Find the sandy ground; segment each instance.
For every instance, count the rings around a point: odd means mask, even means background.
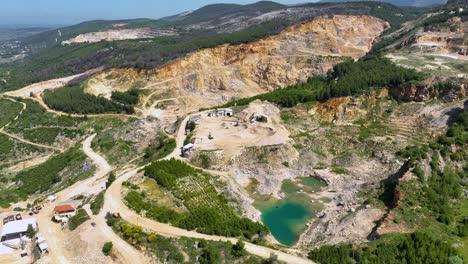
[[[254,146],[275,145],[286,144],[289,140],[289,132],[279,122],[279,109],[271,104],[266,102],[255,101],[251,103],[249,107],[233,117],[209,117],[205,114],[201,115],[200,125],[195,130],[195,137],[202,141],[194,148],[204,151],[222,150],[226,159],[230,159],[235,156],[240,154],[245,147]],[[259,122],[251,122],[252,116],[265,116],[269,120],[265,123]],[[213,137],[212,141],[207,138],[210,132]],[[236,126],[237,120],[239,120],[239,125]]]
[[[175,31],[169,30],[159,30],[147,28],[136,28],[134,29],[119,29],[111,30],[81,34],[73,38],[68,40],[71,43],[92,43],[99,42],[103,40],[107,41],[122,40],[136,39],[153,38],[159,36],[169,36],[176,35]]]

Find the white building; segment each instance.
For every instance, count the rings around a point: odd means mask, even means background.
[[[29,225],[33,225],[31,226],[35,229],[37,229],[37,223],[35,218],[30,218],[26,219],[9,222],[5,224],[1,233],[1,241],[5,241],[13,239],[17,239],[27,234],[27,230]]]
[[[185,157],[190,154],[193,149],[195,145],[192,143],[190,143],[186,145],[181,148],[181,156],[184,157]]]
[[[48,252],[48,243],[47,245],[45,238],[41,235],[43,234],[38,233],[37,235],[36,233],[36,243],[42,254],[43,253]]]

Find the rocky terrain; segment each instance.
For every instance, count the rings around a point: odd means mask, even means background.
[[[405,37],[401,41],[397,41],[396,49],[386,56],[401,65],[424,70],[429,71],[438,76],[451,76],[463,78],[467,78],[467,73],[466,64],[468,60],[467,52],[468,46],[468,41],[467,37],[468,27],[465,14],[459,16],[453,16],[443,23],[424,25],[412,31]],[[447,13],[452,14],[457,11],[444,11]],[[440,14],[432,14],[432,16],[442,15]]]
[[[86,92],[97,95],[110,96],[112,90],[123,91],[133,88],[139,88],[148,92],[142,106],[143,109],[153,109],[161,100],[173,98],[179,104],[175,106],[168,105],[163,112],[163,118],[166,113],[175,114],[180,116],[203,107],[212,106],[238,98],[251,96],[304,81],[311,75],[324,74],[334,65],[346,57],[359,58],[369,51],[374,41],[389,25],[385,22],[369,16],[335,16],[331,18],[321,18],[305,23],[290,27],[279,34],[266,39],[247,44],[232,46],[224,46],[202,50],[167,65],[151,71],[138,71],[130,69],[115,69],[96,76],[88,81]],[[151,114],[145,111],[145,115]]]
[[[51,250],[39,263],[59,262],[134,263],[177,263],[210,255],[198,239],[236,243],[239,237],[246,238],[244,257],[274,258],[291,263],[321,262],[307,254],[321,247],[332,256],[342,254],[349,258],[362,247],[364,251],[386,248],[385,243],[422,229],[454,245],[449,257],[458,257],[466,246],[463,230],[466,220],[463,209],[466,203],[466,117],[459,113],[467,112],[466,37],[466,16],[446,10],[425,15],[394,30],[394,13],[388,22],[367,14],[384,8],[383,3],[281,5],[269,1],[252,5],[215,5],[161,19],[169,27],[157,30],[153,20],[84,23],[94,31],[83,32],[71,26],[64,44],[56,47],[62,51],[81,46],[105,45],[100,41],[114,41],[112,45],[138,43],[157,47],[148,51],[133,45],[139,56],[159,54],[160,36],[187,37],[186,33],[203,32],[202,38],[217,33],[230,33],[271,22],[285,21],[277,35],[269,32],[265,38],[220,45],[193,44],[195,48],[175,52],[168,47],[171,56],[151,57],[155,64],[133,67],[128,64],[105,64],[93,59],[94,68],[83,73],[36,83],[1,95],[3,116],[1,129],[0,200],[5,215],[20,209],[26,216],[32,204],[42,204],[44,210],[35,216]],[[74,232],[49,220],[55,205],[78,197],[88,215]],[[42,99],[62,91],[55,101],[80,102],[76,108],[55,108]],[[216,214],[226,209],[230,220],[239,217],[229,228],[238,229],[231,233]],[[106,257],[100,248],[107,241],[115,241],[113,254]],[[400,249],[410,243],[393,240],[395,253],[410,252]],[[245,228],[259,230],[247,236],[237,231]],[[42,203],[50,194],[58,194],[53,202]],[[424,23],[428,19],[439,16],[442,22]],[[223,257],[233,253],[228,243]],[[111,109],[106,103],[129,107]],[[380,48],[375,48],[389,40],[394,42]],[[102,208],[99,213],[91,212],[94,206]],[[174,49],[185,48],[169,41]],[[173,256],[175,249],[180,249],[180,256]],[[91,53],[73,60],[77,63]],[[327,247],[345,243],[342,248]],[[398,67],[384,56],[405,67]]]
[[[62,43],[64,44],[69,43],[93,43],[103,41],[111,41],[131,39],[139,39],[152,38],[160,36],[171,36],[177,34],[171,30],[155,30],[148,28],[138,28],[136,29],[120,29],[112,30],[97,32],[93,32],[81,34]]]

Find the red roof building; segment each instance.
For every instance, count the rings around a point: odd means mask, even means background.
[[[69,204],[64,204],[66,205],[59,205],[55,206],[54,211],[58,214],[66,214],[75,212],[75,210],[74,206]]]

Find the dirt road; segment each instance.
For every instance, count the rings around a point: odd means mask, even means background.
[[[175,237],[182,237],[182,236],[209,240],[218,241],[229,241],[232,243],[236,243],[238,239],[203,234],[178,228],[170,225],[157,222],[139,215],[135,212],[129,209],[123,202],[121,193],[122,183],[135,175],[136,173],[144,167],[140,167],[129,171],[120,176],[108,189],[105,195],[105,203],[103,208],[103,212],[119,212],[122,218],[131,224],[140,226],[144,229],[164,236]],[[245,249],[250,253],[267,259],[272,254],[277,255],[279,260],[289,263],[301,264],[304,263],[308,264],[313,263],[311,260],[276,250],[250,243],[245,243]]]
[[[0,133],[12,138],[13,138],[24,143],[35,146],[43,148],[45,148],[58,151],[60,152],[64,152],[64,150],[63,149],[50,146],[42,144],[32,142],[22,138],[16,135],[14,135],[4,131],[3,129],[0,129]]]
[[[80,194],[86,194],[93,195],[98,193],[105,189],[106,177],[105,177],[112,169],[106,160],[101,156],[93,151],[91,147],[91,144],[96,135],[95,133],[84,140],[82,149],[85,154],[92,160],[96,167],[96,171],[92,177],[82,181],[76,183],[63,191],[59,192],[59,196],[66,200]]]
[[[96,166],[96,171],[93,177],[83,181],[78,182],[71,186],[57,193],[57,200],[51,203],[46,203],[41,213],[37,215],[37,219],[40,231],[44,236],[49,246],[49,256],[53,263],[57,263],[66,264],[71,263],[70,259],[74,256],[64,248],[64,232],[59,225],[51,221],[51,217],[54,215],[53,209],[56,205],[64,202],[79,194],[86,193],[95,194],[101,191],[105,187],[105,183],[102,179],[111,169],[108,163],[91,149],[91,143],[96,135],[94,134],[86,139],[83,143],[83,151],[92,159]]]

